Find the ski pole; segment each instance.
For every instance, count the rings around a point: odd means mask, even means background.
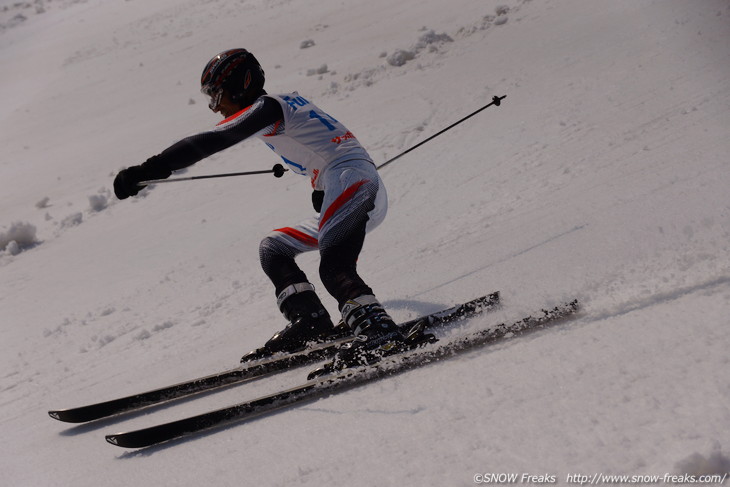
[[[494,96],[491,102],[459,120],[410,148],[383,163],[379,165],[376,169],[379,170],[406,154],[410,152],[456,126],[487,108],[493,105],[496,106],[500,106],[501,102],[507,95],[502,96]]]
[[[284,168],[281,164],[277,164],[270,170],[266,170],[242,172],[205,175],[179,178],[142,181],[137,185],[142,186],[153,184],[174,182],[226,177],[273,173],[275,177],[280,178],[288,169]],[[494,96],[491,102],[436,133],[412,147],[404,151],[376,167],[379,170],[412,151],[447,131],[491,106],[500,106],[501,102],[507,95],[500,96]]]
[[[271,170],[264,170],[241,172],[206,175],[187,177],[168,179],[162,179],[142,181],[137,184],[141,186],[162,183],[167,183],[174,182],[216,178],[262,174],[267,174],[272,173],[275,177],[280,178],[288,169],[284,168],[281,164],[275,164]]]

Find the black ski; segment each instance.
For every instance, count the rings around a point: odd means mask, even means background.
[[[75,408],[49,411],[51,417],[60,421],[75,423],[88,422],[136,410],[204,392],[259,379],[296,367],[314,363],[332,356],[338,347],[352,339],[348,337],[312,346],[300,352],[289,354],[280,354],[269,358],[247,363],[233,369],[133,395]],[[499,293],[495,292],[456,306],[403,323],[402,327],[409,327],[421,320],[426,320],[426,328],[434,328],[493,308],[499,304]]]
[[[514,336],[569,316],[578,310],[578,301],[573,301],[549,310],[542,310],[534,316],[530,316],[510,324],[503,324],[455,338],[448,339],[400,354],[393,355],[373,365],[347,369],[336,375],[313,380],[296,387],[232,406],[191,417],[128,432],[107,435],[105,440],[114,445],[127,448],[143,448],[227,425],[240,422],[269,413],[305,403],[387,376],[394,375],[403,371],[428,364],[501,339]]]

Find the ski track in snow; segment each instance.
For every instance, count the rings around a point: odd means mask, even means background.
[[[474,485],[474,474],[488,472],[552,473],[562,485],[569,474],[720,474],[730,471],[730,333],[730,205],[727,128],[730,124],[730,6],[726,1],[514,0],[492,3],[420,1],[351,3],[278,0],[140,1],[38,0],[0,2],[0,62],[4,65],[0,114],[3,154],[0,164],[0,364],[1,469],[9,485],[241,485]],[[299,89],[347,123],[380,162],[389,159],[501,94],[508,98],[383,170],[391,205],[387,221],[367,239],[360,270],[396,319],[403,320],[495,290],[502,291],[503,308],[443,332],[448,336],[522,318],[524,314],[577,297],[583,305],[576,319],[288,411],[141,452],[123,452],[103,444],[103,434],[226,406],[302,382],[301,370],[120,418],[71,427],[51,422],[46,410],[116,397],[228,368],[282,325],[268,282],[257,266],[257,243],[272,227],[309,216],[307,183],[300,178],[252,178],[160,185],[120,203],[110,187],[117,169],[140,162],[181,137],[217,123],[196,92],[200,68],[213,53],[245,43],[264,64],[270,92]],[[190,169],[190,175],[271,167],[271,153],[248,141]],[[316,255],[305,255],[299,261],[320,290]]]

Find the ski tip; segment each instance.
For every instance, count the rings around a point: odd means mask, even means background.
[[[106,435],[105,438],[108,443],[115,446],[123,448],[143,448],[150,445],[144,443],[136,444],[133,439],[127,438],[127,435],[124,433],[115,433],[117,434]]]
[[[81,423],[85,420],[77,418],[72,410],[52,410],[48,412],[49,416],[54,419],[62,422],[71,423]]]
[[[84,423],[99,418],[91,417],[78,409],[80,408],[70,408],[72,409],[56,410],[52,410],[48,411],[48,414],[51,418],[61,422],[78,424],[76,423]]]

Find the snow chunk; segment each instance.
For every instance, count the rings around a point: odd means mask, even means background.
[[[116,311],[116,308],[112,307],[109,307],[105,309],[100,313],[100,316],[108,316],[112,314]]]
[[[433,30],[428,30],[421,35],[412,49],[408,50],[398,49],[385,59],[392,66],[402,66],[416,57],[421,50],[428,49],[430,53],[437,51],[439,46],[449,42],[453,42],[453,40],[449,35],[444,33],[438,34]]]
[[[397,67],[405,65],[409,61],[415,59],[416,53],[412,51],[398,49],[389,56],[388,56],[386,60],[391,66],[395,66]]]
[[[329,70],[327,64],[322,64],[319,68],[313,69],[309,69],[307,72],[307,76],[311,76],[324,74],[328,72],[329,72]]]
[[[36,227],[30,223],[24,222],[15,222],[5,231],[0,231],[0,250],[8,250],[12,255],[16,255],[22,251],[33,246],[38,243],[36,236]]]
[[[170,328],[174,326],[174,323],[171,321],[165,321],[164,323],[160,324],[154,326],[152,330],[154,332],[159,332]]]
[[[9,242],[6,247],[7,252],[14,256],[19,254],[21,252],[20,248],[18,244],[14,239],[13,241]]]
[[[497,25],[502,25],[508,22],[508,17],[505,15],[500,15],[494,20],[494,24]]]
[[[380,66],[382,67],[366,69],[358,73],[349,74],[344,77],[344,81],[350,85],[347,89],[352,90],[359,86],[370,86],[375,83],[375,78],[387,68],[384,66]]]
[[[140,341],[148,339],[152,336],[150,332],[146,330],[143,330],[137,334],[134,338],[136,340]]]
[[[69,228],[81,224],[83,220],[83,216],[81,212],[77,212],[70,215],[65,218],[61,221],[61,228]]]
[[[454,41],[447,33],[437,34],[434,30],[430,30],[421,35],[415,46],[418,50],[426,48],[435,44],[441,44]]]
[[[498,16],[505,15],[510,11],[510,7],[507,5],[499,5],[495,8],[495,12]]]
[[[92,211],[98,212],[104,210],[108,205],[108,199],[106,195],[100,194],[95,194],[88,197],[90,205]]]
[[[111,335],[107,335],[109,334],[98,337],[97,344],[98,344],[98,348],[101,348],[114,341],[116,337]]]

